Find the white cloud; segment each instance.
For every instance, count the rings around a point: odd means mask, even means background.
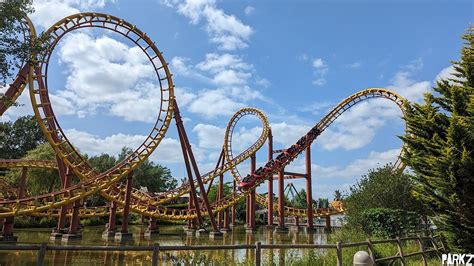
[[[197,113],[206,116],[204,117],[212,118],[218,116],[228,116],[234,113],[238,109],[245,105],[232,99],[227,96],[224,90],[218,89],[214,90],[205,90],[201,91],[193,102],[189,106],[188,110],[193,113]]]
[[[12,106],[1,116],[0,117],[0,122],[5,122],[13,120],[16,120],[18,117],[28,115],[34,115],[33,108],[32,110],[31,103],[28,88],[25,88],[22,94],[17,98],[16,102],[19,106]],[[8,86],[0,86],[0,93],[4,93],[8,90]]]
[[[253,66],[244,62],[240,56],[224,53],[225,54],[208,53],[204,61],[200,62],[194,66],[190,64],[189,59],[180,57],[174,57],[171,62],[171,65],[173,69],[177,74],[197,79],[197,80],[215,85],[219,87],[225,87],[237,85],[243,85],[247,84],[248,79],[252,76]]]
[[[122,147],[126,146],[135,149],[146,139],[146,135],[132,135],[120,133],[104,137],[97,136],[84,131],[73,129],[66,129],[65,133],[74,145],[82,152],[92,156],[104,153],[117,156],[121,151]],[[182,162],[182,157],[180,145],[178,140],[171,138],[164,138],[149,159],[159,163],[171,163]]]
[[[386,88],[393,90],[399,93],[400,95],[413,102],[419,102],[423,99],[423,95],[431,90],[432,83],[429,81],[416,81],[412,79],[412,73],[405,71],[400,71],[395,74],[392,80],[393,83]]]
[[[361,67],[362,65],[363,64],[359,62],[355,62],[347,65],[348,68],[357,69]]]
[[[177,75],[181,75],[181,76],[193,78],[199,81],[207,83],[211,83],[212,79],[200,73],[194,69],[192,65],[189,65],[190,60],[187,58],[176,56],[178,57],[173,57],[171,61],[171,71]]]
[[[324,78],[318,78],[312,81],[313,86],[314,85],[317,86],[324,86],[322,85],[326,84],[326,79]]]
[[[422,58],[418,58],[412,61],[408,64],[407,65],[403,65],[401,68],[406,71],[413,72],[417,71],[422,69],[424,65],[423,62]]]
[[[434,81],[434,83],[435,83],[442,80],[446,80],[451,84],[454,82],[465,82],[465,78],[456,77],[455,75],[456,73],[456,69],[455,71],[454,66],[450,65],[452,66],[449,66],[440,71],[440,72],[436,77]]]
[[[35,24],[45,29],[51,27],[55,23],[61,19],[67,16],[78,13],[85,10],[90,11],[103,8],[107,2],[114,2],[114,0],[53,0],[33,0],[33,5],[35,12],[29,16]]]
[[[244,10],[244,13],[248,16],[252,14],[255,10],[255,8],[251,6],[247,6]]]
[[[273,141],[282,145],[282,148],[287,148],[291,145],[295,143],[304,135],[310,130],[309,126],[302,125],[288,124],[284,122],[279,123],[272,123],[271,125],[273,137]]]
[[[256,84],[261,86],[265,88],[267,88],[271,86],[271,84],[269,80],[265,78],[261,78],[257,77],[256,82]]]
[[[230,115],[238,109],[244,106],[246,102],[257,99],[267,101],[267,99],[257,90],[250,88],[248,84],[254,70],[252,65],[245,63],[241,57],[236,55],[225,53],[221,54],[213,53],[208,53],[204,60],[193,66],[188,59],[180,57],[173,58],[172,63],[172,68],[180,75],[191,77],[215,87],[215,89],[204,89],[200,90],[196,93],[183,89],[179,92],[187,98],[186,103],[190,112],[197,113],[209,118],[225,115]],[[177,100],[180,101],[179,95]],[[264,85],[266,81],[262,81]]]
[[[198,143],[199,147],[204,148],[213,149],[217,149],[221,148],[224,140],[225,128],[221,128],[214,125],[205,124],[199,123],[191,130],[196,133],[198,137]]]
[[[333,106],[334,104],[330,102],[326,101],[321,101],[323,102],[316,101],[318,102],[314,102],[306,106],[301,107],[299,110],[303,112],[309,112],[313,114],[314,115],[318,115],[322,113],[320,112],[326,112],[328,108]]]
[[[318,59],[314,59],[312,64],[314,68],[319,69],[327,68],[327,66],[325,62],[320,58],[316,58]]]
[[[402,113],[395,104],[384,99],[375,99],[360,103],[353,107],[338,118],[320,137],[317,143],[327,150],[333,150],[341,148],[347,150],[351,150],[360,148],[370,143],[375,136],[378,130],[389,121],[400,121],[402,124],[401,117]],[[389,89],[397,92],[402,96],[413,102],[420,102],[423,98],[424,93],[429,92],[432,84],[428,81],[416,81],[412,78],[413,72],[417,71],[422,68],[423,63],[420,58],[401,68],[392,79],[392,84],[386,87]]]
[[[244,62],[243,62],[242,58],[236,55],[225,53],[221,54],[213,53],[207,53],[205,60],[197,64],[196,68],[203,71],[206,71],[212,74],[218,73],[225,70],[229,69],[240,70],[252,70],[253,66]]]
[[[60,64],[65,66],[67,76],[65,90],[55,91],[53,87],[51,95],[53,103],[58,105],[55,111],[60,114],[75,114],[80,117],[94,114],[99,111],[131,121],[153,122],[157,115],[155,106],[159,106],[161,99],[158,81],[152,66],[147,60],[139,47],[131,47],[108,36],[93,37],[85,32],[73,33],[65,37],[59,46],[58,55]]]
[[[221,149],[224,143],[225,127],[220,127],[213,125],[200,123],[195,126],[192,131],[198,135],[199,145],[200,148],[213,149]],[[249,147],[259,138],[262,133],[262,126],[256,126],[251,128],[247,128],[243,126],[238,126],[234,130],[232,137],[232,150],[235,156],[236,155]]]
[[[347,179],[358,178],[367,173],[369,169],[383,166],[389,163],[394,163],[400,153],[400,148],[392,149],[380,152],[375,151],[371,151],[366,158],[357,159],[344,166],[339,166],[335,165],[329,166],[324,166],[312,163],[312,176],[324,179],[333,178]],[[288,168],[289,171],[305,172],[305,167],[303,158],[298,158],[294,165]]]
[[[315,70],[314,69],[314,74],[316,77],[316,79],[312,81],[312,84],[316,86],[322,86],[327,83],[325,77],[329,69],[329,68],[325,61],[321,58],[317,58],[313,60],[312,65]]]
[[[384,151],[372,151],[364,158],[356,159],[345,165],[321,165],[313,163],[311,165],[312,172],[313,197],[327,197],[332,199],[334,191],[337,189],[341,191],[348,190],[350,186],[354,184],[363,175],[367,174],[368,170],[383,166],[389,163],[394,163],[397,159],[401,149],[391,149]],[[287,171],[305,173],[305,166],[304,155],[295,160],[292,164],[285,168]],[[305,181],[301,179],[290,180],[298,190],[305,188]]]
[[[252,75],[249,73],[238,72],[234,70],[225,70],[221,72],[220,72],[214,76],[213,81],[216,85],[226,86],[235,85],[241,85],[247,83],[247,79]]]
[[[296,58],[300,61],[306,61],[310,58],[309,57],[306,53],[303,53]]]
[[[253,30],[250,26],[246,25],[233,15],[228,15],[221,9],[217,8],[215,0],[186,0],[182,1],[172,0],[165,0],[164,4],[177,10],[177,12],[189,18],[192,24],[197,24],[204,19],[204,27],[209,35],[210,37],[210,41],[217,44],[219,49],[224,50],[233,50],[245,48],[249,45],[247,43]]]
[[[176,101],[177,101],[179,106],[185,106],[187,105],[193,100],[197,97],[197,95],[191,92],[190,92],[186,89],[178,87],[175,87],[175,91]]]

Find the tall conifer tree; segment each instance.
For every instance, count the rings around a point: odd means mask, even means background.
[[[443,231],[452,250],[460,252],[474,252],[474,246],[474,84],[474,42],[473,27],[462,37],[467,41],[462,49],[460,61],[453,62],[454,73],[452,77],[447,78],[437,81],[433,93],[426,94],[424,104],[406,103],[407,112],[405,117],[408,127],[406,135],[402,138],[406,145],[403,156],[403,160],[414,172],[414,178],[416,182],[413,193],[426,207],[432,214],[437,226]]]

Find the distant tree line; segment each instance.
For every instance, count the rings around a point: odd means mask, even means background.
[[[47,143],[38,125],[35,117],[31,116],[25,116],[18,119],[14,122],[0,122],[0,158],[5,159],[50,160],[56,160],[55,154],[49,143]],[[134,171],[133,186],[136,188],[146,187],[148,191],[154,193],[166,191],[177,187],[177,180],[171,176],[171,171],[167,168],[147,159]],[[56,170],[39,169],[30,169],[28,172],[28,193],[34,195],[50,193],[61,188],[61,184],[60,179]],[[125,158],[125,157],[133,151],[127,147],[123,147],[120,154],[116,157],[105,153],[93,156],[84,155],[92,167],[93,167],[99,172],[106,171]],[[19,184],[20,170],[11,170],[3,169],[4,178],[8,180],[14,185]],[[88,199],[89,205],[100,205],[105,204],[105,200],[97,194]],[[79,178],[73,178],[73,183],[79,182]]]

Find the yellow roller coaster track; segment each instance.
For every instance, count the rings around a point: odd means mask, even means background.
[[[14,100],[25,86],[24,76],[28,69],[27,79],[34,112],[42,131],[58,157],[82,180],[79,184],[48,194],[15,200],[0,200],[0,217],[32,214],[46,211],[70,204],[78,200],[86,198],[99,191],[107,200],[116,202],[120,205],[124,204],[124,188],[115,186],[123,177],[138,167],[155,149],[163,139],[173,117],[174,88],[170,71],[161,53],[147,35],[128,22],[110,15],[97,13],[80,13],[62,19],[45,32],[40,38],[46,49],[42,54],[34,55],[31,61],[36,63],[26,64],[21,70],[12,88],[16,91]],[[49,61],[53,50],[63,36],[72,31],[82,28],[91,28],[93,27],[111,30],[129,39],[143,51],[153,66],[160,85],[161,101],[158,117],[155,124],[147,138],[132,154],[112,168],[102,173],[97,173],[79,153],[67,138],[55,117],[48,94],[47,78]],[[226,163],[203,176],[203,181],[207,183],[222,173],[231,170],[233,178],[240,179],[236,166],[254,154],[265,142],[269,127],[266,117],[255,108],[244,108],[234,115],[227,128],[224,143]],[[182,220],[196,218],[196,211],[192,209],[170,209],[162,205],[190,191],[189,183],[177,189],[154,196],[142,192],[138,190],[133,191],[130,210],[143,215],[160,219]],[[258,115],[263,124],[262,136],[251,146],[233,159],[231,150],[231,135],[236,122],[243,116],[248,114]],[[361,91],[347,98],[338,105],[315,126],[320,134],[338,117],[349,108],[361,101],[371,98],[386,98],[396,103],[403,110],[403,98],[397,94],[386,89],[374,88]],[[229,207],[241,200],[248,193],[246,189],[229,195],[212,205],[213,211],[220,211]],[[282,163],[281,167],[289,164],[300,152]],[[33,25],[29,22],[30,32],[33,39],[36,35]],[[252,187],[258,186],[264,179],[255,181]],[[278,172],[276,168],[271,170],[271,174]],[[311,144],[315,137],[307,145]]]

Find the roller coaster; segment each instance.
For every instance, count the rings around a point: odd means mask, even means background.
[[[56,155],[56,161],[0,160],[0,169],[21,168],[20,186],[14,187],[0,178],[0,219],[4,219],[1,235],[3,239],[13,239],[14,216],[45,216],[58,218],[58,225],[54,233],[58,235],[79,236],[78,225],[81,217],[92,217],[109,216],[109,223],[104,235],[108,237],[127,236],[128,232],[128,217],[131,211],[148,218],[150,234],[157,232],[156,221],[160,219],[187,221],[187,230],[203,229],[206,225],[205,218],[209,221],[212,235],[219,236],[222,231],[229,230],[230,219],[235,224],[235,205],[246,199],[246,224],[248,230],[254,230],[256,205],[260,204],[267,213],[267,226],[274,227],[274,213],[278,213],[278,230],[286,230],[285,215],[306,218],[308,231],[313,229],[313,217],[326,217],[345,212],[341,202],[332,202],[328,208],[314,208],[312,202],[311,165],[310,151],[312,143],[342,114],[358,103],[374,98],[383,98],[392,101],[403,111],[404,98],[392,91],[381,88],[364,89],[346,98],[338,104],[292,146],[282,150],[274,150],[271,127],[265,114],[256,108],[242,108],[233,115],[227,125],[221,153],[215,168],[209,172],[201,174],[188,139],[175,96],[172,76],[163,55],[150,38],[133,24],[115,16],[98,13],[80,13],[61,19],[38,37],[33,23],[26,17],[24,21],[23,38],[40,42],[42,47],[41,52],[32,52],[29,59],[23,63],[13,83],[8,87],[5,96],[13,103],[28,86],[32,106],[39,126]],[[49,63],[54,49],[66,34],[82,28],[97,28],[115,32],[129,40],[143,52],[153,67],[159,86],[161,100],[156,121],[145,140],[123,160],[105,172],[98,172],[67,138],[54,113],[48,90],[48,75]],[[175,120],[188,181],[175,189],[160,193],[149,193],[133,188],[133,173],[154,151],[159,146],[171,124]],[[28,169],[44,168],[57,170],[62,186],[60,190],[41,195],[28,195],[26,184]],[[258,139],[244,151],[235,156],[232,151],[233,132],[240,119],[246,116],[256,116],[262,125],[262,131]],[[304,178],[306,182],[306,209],[296,208],[286,205],[284,199],[284,179]],[[286,172],[284,168],[304,152],[306,168],[305,173]],[[95,194],[99,194],[109,202],[105,207],[84,207],[82,201]],[[268,146],[268,161],[262,166],[256,169],[256,153],[266,142]],[[230,173],[234,184],[232,193],[223,195],[224,173]],[[187,209],[172,207],[171,203],[184,196],[189,196]],[[239,172],[236,166],[250,159],[250,171],[244,178]],[[208,198],[209,190],[216,179],[218,183],[217,199],[212,203]],[[268,182],[268,194],[264,196],[256,193],[256,187]],[[123,217],[121,230],[115,229],[115,217],[119,214]],[[273,180],[278,180],[278,200],[273,199]],[[0,102],[0,116],[11,106],[7,102]],[[72,176],[79,177],[80,183],[71,184]],[[71,219],[69,229],[64,229],[67,216]],[[401,161],[397,159],[394,168],[403,168]]]

